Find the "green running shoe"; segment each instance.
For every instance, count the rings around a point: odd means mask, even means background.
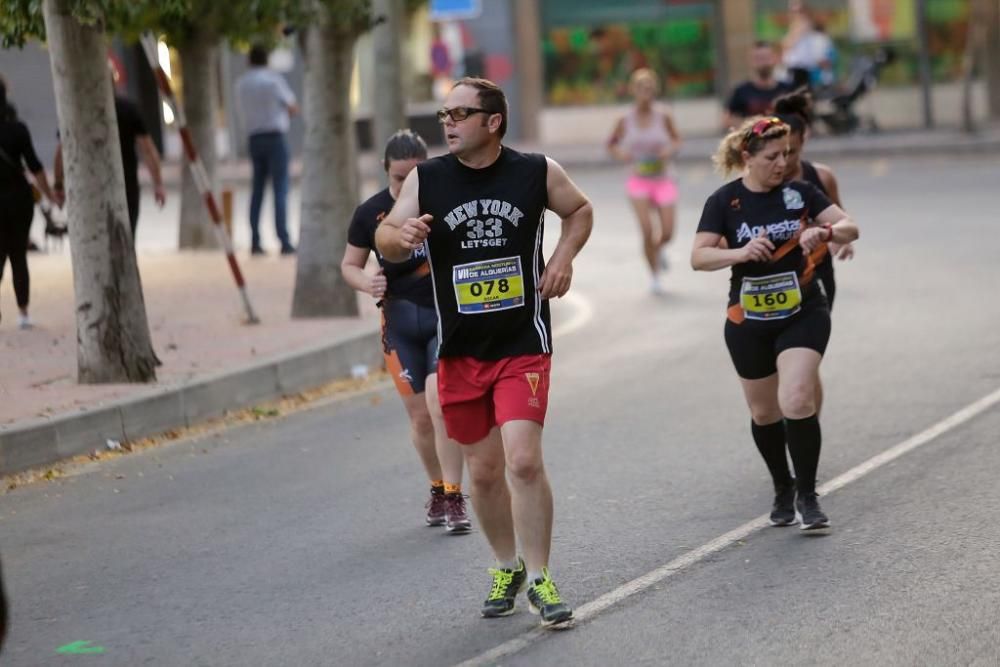
[[[507,616],[514,612],[516,596],[523,588],[527,578],[527,572],[523,560],[519,558],[519,569],[508,569],[490,568],[489,572],[493,578],[492,588],[489,596],[483,605],[481,613],[484,618],[493,618]]]
[[[530,609],[532,613],[540,614],[543,626],[556,626],[565,627],[564,624],[571,620],[573,616],[572,610],[562,599],[546,567],[542,569],[543,577],[535,580],[529,587],[527,593]]]

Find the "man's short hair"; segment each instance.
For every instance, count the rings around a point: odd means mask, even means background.
[[[263,44],[255,44],[251,46],[248,56],[248,63],[253,67],[267,66],[269,57],[269,51]]]
[[[481,107],[491,113],[501,113],[502,119],[498,132],[500,139],[504,137],[507,129],[509,109],[506,96],[502,89],[495,83],[485,78],[471,77],[464,77],[456,82],[453,87],[466,86],[476,89],[479,97]]]

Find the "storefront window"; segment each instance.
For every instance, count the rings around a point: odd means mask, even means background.
[[[662,76],[666,97],[689,97],[711,95],[715,89],[714,3],[709,1],[624,0],[613,4],[602,0],[546,0],[541,9],[544,40],[545,80],[547,102],[553,105],[575,105],[622,102],[629,98],[627,84],[630,73],[639,67],[650,67]]]
[[[880,79],[881,85],[914,84],[919,80],[916,0],[808,0],[805,4],[816,22],[833,39],[835,56],[833,64],[837,79],[842,80],[850,74],[852,65],[859,56],[870,54],[879,47],[891,46],[897,57],[894,63],[884,70]],[[960,76],[961,64],[966,42],[970,0],[927,0],[927,13],[931,66],[934,80],[941,82],[957,80]],[[787,33],[789,23],[788,0],[756,0],[756,30],[758,38],[779,43]]]

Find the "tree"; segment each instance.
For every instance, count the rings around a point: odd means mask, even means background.
[[[407,126],[406,105],[406,94],[403,84],[401,46],[403,33],[402,26],[404,19],[404,0],[374,0],[373,4],[375,17],[378,24],[373,30],[374,54],[374,86],[379,96],[378,101],[373,110],[373,146],[377,155],[395,131]]]
[[[268,41],[287,12],[289,4],[282,0],[183,0],[183,4],[165,8],[151,20],[151,27],[166,34],[167,39],[178,51],[183,79],[182,103],[188,126],[213,188],[217,185],[216,176],[215,121],[219,46],[223,39],[242,41],[262,38]],[[189,169],[183,169],[178,243],[180,248],[214,248],[217,243],[201,194],[198,190]]]
[[[84,383],[154,381],[157,359],[153,351],[127,214],[123,170],[117,137],[117,123],[107,62],[106,27],[138,19],[148,8],[144,3],[125,0],[43,0],[5,0],[0,25],[5,45],[24,43],[28,38],[49,36],[52,70],[62,139],[68,207],[76,308],[78,379]],[[177,0],[167,0],[160,5],[169,6]]]
[[[359,36],[372,27],[373,19],[370,0],[314,0],[306,7],[312,14],[301,37],[305,60],[304,105],[305,136],[303,153],[301,223],[296,275],[292,307],[292,318],[343,316],[356,316],[358,312],[356,295],[340,274],[339,262],[347,243],[347,227],[357,200],[357,175],[354,127],[349,101],[354,46]]]

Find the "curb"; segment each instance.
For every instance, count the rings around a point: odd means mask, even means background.
[[[226,371],[81,412],[65,414],[49,419],[39,419],[0,432],[0,476],[55,463],[61,460],[105,448],[108,440],[126,442],[164,433],[172,429],[188,427],[226,413],[323,385],[335,380],[350,377],[352,367],[360,363],[372,369],[382,364],[379,332],[373,330],[330,344],[319,345],[231,371]]]

